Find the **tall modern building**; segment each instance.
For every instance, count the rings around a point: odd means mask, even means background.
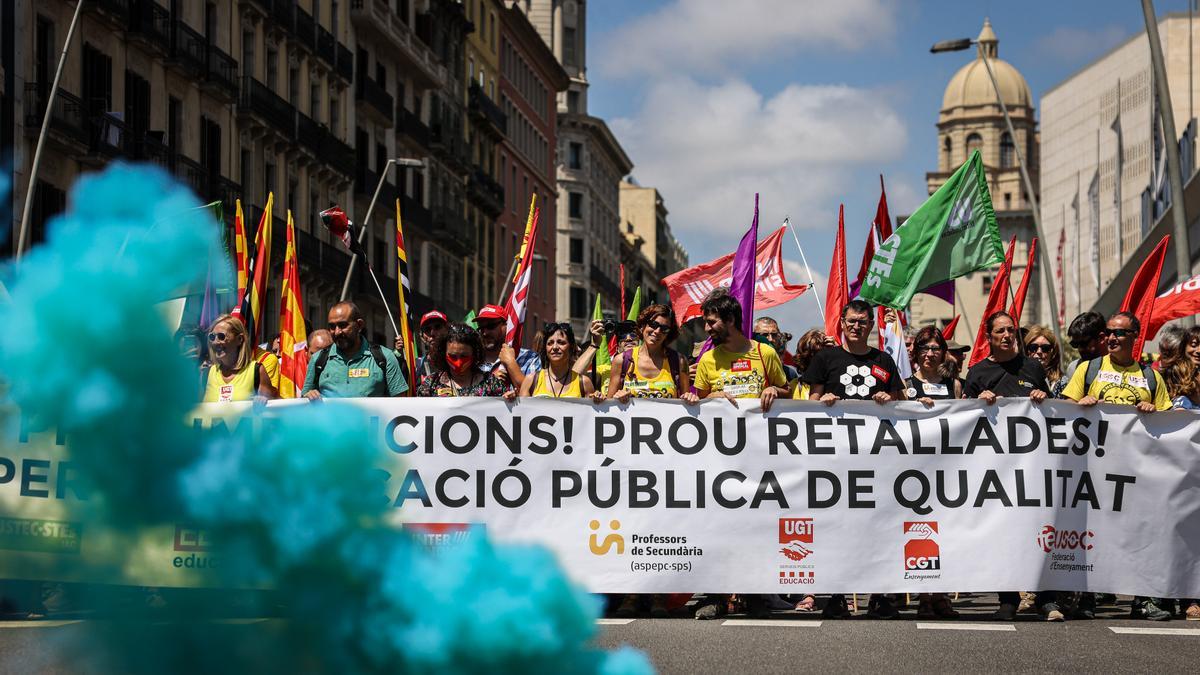
[[[1036,187],[1039,175],[1038,138],[1034,101],[1024,77],[1010,64],[998,58],[998,39],[989,21],[985,19],[974,58],[958,70],[947,85],[938,119],[938,170],[925,174],[929,194],[935,192],[976,149],[981,153],[1001,237],[1006,247],[1013,236],[1018,237],[1013,261],[1012,282],[1014,288],[1024,274],[1030,242],[1035,238],[1031,202],[1023,187],[1017,157],[1018,147]],[[972,274],[956,280],[954,304],[919,292],[910,304],[913,325],[946,324],[956,315],[962,316],[954,337],[961,345],[973,343],[996,273],[995,269]],[[1039,278],[1033,277],[1023,315],[1025,324],[1042,322]],[[997,90],[987,72],[983,56],[988,58],[994,71],[1000,95],[1006,106],[1016,133],[1015,138],[1009,134],[997,98]]]
[[[577,334],[581,334],[591,316],[595,297],[600,294],[604,308],[615,316],[620,300],[619,272],[623,236],[621,232],[619,186],[621,179],[632,170],[633,164],[604,121],[587,113],[588,82],[586,75],[586,0],[517,0],[513,4],[527,11],[529,18],[570,78],[569,87],[557,96],[558,122],[556,147],[558,208],[556,269],[557,273],[557,319],[571,321]]]
[[[1042,99],[1042,151],[1041,192],[1042,224],[1056,258],[1062,240],[1062,282],[1056,292],[1067,323],[1077,313],[1093,309],[1101,298],[1117,293],[1098,309],[1111,312],[1119,302],[1129,270],[1143,261],[1146,247],[1156,244],[1161,235],[1150,232],[1161,219],[1168,197],[1164,140],[1157,119],[1157,102],[1147,34],[1142,30],[1046,92]],[[1194,174],[1195,109],[1198,90],[1192,70],[1200,54],[1200,32],[1185,14],[1171,14],[1160,19],[1159,28],[1177,133],[1185,136],[1180,145],[1184,185]],[[1175,280],[1172,273],[1163,274],[1164,287]],[[1168,254],[1167,266],[1174,271],[1173,253]],[[1198,239],[1192,234],[1193,251]],[[1197,215],[1192,205],[1191,219]]]
[[[3,10],[6,22],[0,56],[5,81],[0,102],[0,140],[12,146],[14,234],[26,199],[33,198],[32,241],[39,242],[50,217],[65,208],[67,191],[81,173],[96,170],[118,158],[155,163],[174,174],[204,201],[221,200],[227,220],[232,219],[234,199],[241,198],[249,228],[256,227],[268,193],[274,193],[275,251],[265,319],[269,332],[277,326],[284,218],[290,208],[296,224],[306,318],[320,326],[330,305],[337,301],[351,258],[318,223],[317,211],[339,202],[356,223],[366,226],[368,259],[395,312],[395,202],[400,198],[417,312],[436,307],[461,313],[466,298],[464,263],[476,249],[478,231],[466,197],[477,165],[467,148],[468,98],[465,46],[473,26],[456,0],[218,0],[167,3],[163,0],[85,1],[50,115],[48,140],[36,184],[29,186],[32,159],[56,66],[76,3],[68,0],[12,0]],[[349,293],[362,306],[372,338],[386,343],[392,332],[375,287],[359,263]],[[386,168],[392,158],[423,158],[424,169]],[[382,175],[384,181],[369,223],[365,213]],[[495,195],[496,187],[477,177],[474,184]]]

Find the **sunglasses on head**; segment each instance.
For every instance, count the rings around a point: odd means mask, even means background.
[[[1031,343],[1026,346],[1027,351],[1030,353],[1038,353],[1040,352],[1051,353],[1053,349],[1053,346],[1049,344],[1045,344]]]

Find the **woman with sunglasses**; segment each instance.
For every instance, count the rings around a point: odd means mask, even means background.
[[[253,358],[245,327],[241,320],[226,313],[215,320],[207,334],[209,352],[212,363],[205,377],[203,402],[208,403],[243,401],[255,399],[274,399],[279,396],[264,365]]]
[[[1060,352],[1056,338],[1048,328],[1036,325],[1031,327],[1027,330],[1024,340],[1027,355],[1040,363],[1046,373],[1047,381],[1051,388],[1050,394],[1052,398],[1061,398],[1062,389],[1066,386],[1067,379],[1063,377]]]
[[[939,329],[933,326],[926,326],[917,332],[913,341],[913,351],[916,369],[906,383],[908,389],[907,394],[909,398],[917,400],[927,407],[931,407],[937,400],[954,400],[962,397],[962,389],[959,380],[946,371],[945,363],[947,351],[947,344]]]
[[[602,393],[598,396],[589,377],[575,372],[571,367],[578,355],[578,349],[571,324],[563,323],[547,323],[542,332],[544,340],[538,354],[543,367],[532,375],[525,378],[520,390],[520,397],[565,398],[580,398],[591,397],[595,400],[603,400]]]
[[[503,396],[507,388],[507,381],[494,374],[493,370],[483,371],[476,366],[483,361],[484,350],[481,337],[476,330],[465,324],[453,322],[444,333],[434,339],[427,359],[433,373],[422,379],[416,390],[416,395],[422,397],[454,397]]]
[[[680,355],[668,346],[678,337],[678,329],[675,323],[673,310],[665,304],[652,304],[639,314],[636,323],[636,335],[640,337],[640,345],[636,340],[614,359],[608,383],[608,396],[625,404],[631,398],[646,398],[675,399],[690,388],[688,373]]]

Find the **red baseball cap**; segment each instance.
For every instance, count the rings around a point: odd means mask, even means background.
[[[477,321],[486,320],[498,320],[507,321],[508,314],[505,308],[493,304],[489,304],[481,308],[475,317]]]
[[[448,323],[448,316],[442,312],[437,310],[433,310],[426,313],[421,317],[419,325],[424,326],[428,321],[435,320],[439,320]]]

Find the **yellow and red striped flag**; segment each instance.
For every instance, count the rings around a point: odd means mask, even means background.
[[[238,305],[233,314],[240,317],[247,328],[248,336],[252,344],[257,345],[260,339],[263,321],[263,310],[270,267],[272,227],[273,192],[269,194],[257,231],[255,241],[255,259],[248,277],[249,282],[245,292],[239,299]]]
[[[235,203],[236,205],[234,226],[235,256],[237,287],[236,297],[240,307],[240,302],[246,291],[249,279],[249,253],[243,211],[241,202],[238,198]]]
[[[411,287],[408,275],[407,255],[403,237],[401,217],[400,200],[396,199],[396,240],[398,260],[397,265],[397,271],[399,302],[398,312],[400,321],[399,325],[403,344],[404,357],[407,365],[407,372],[411,380],[408,395],[412,395],[415,390],[417,376],[415,368],[415,341],[412,329],[411,305],[409,301],[411,294]]]
[[[299,398],[304,383],[308,364],[307,339],[304,319],[292,214],[289,208],[287,215],[286,244],[280,307],[280,380],[279,393],[281,398]]]

